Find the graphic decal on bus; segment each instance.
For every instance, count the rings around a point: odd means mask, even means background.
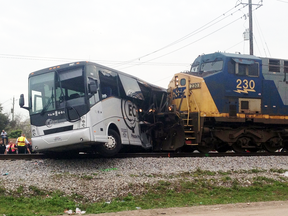
[[[137,109],[136,105],[131,102],[132,101],[126,100],[121,100],[121,109],[123,118],[125,123],[130,130],[134,133],[134,131],[136,126],[137,118]]]

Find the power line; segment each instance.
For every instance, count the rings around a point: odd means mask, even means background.
[[[240,19],[242,19],[243,16],[241,16],[241,17],[235,20],[220,28],[214,31],[209,34],[198,39],[175,50],[170,52],[154,58],[146,61],[144,62],[137,63],[136,65],[140,65],[144,63],[146,63],[150,61],[152,61],[165,56],[180,50],[195,43],[200,41],[201,40],[202,40],[207,37],[219,31],[232,24]],[[121,69],[124,69],[129,68],[133,66],[128,66],[123,68]]]
[[[12,99],[9,99],[5,101],[6,102],[0,103],[2,105],[11,100]]]
[[[238,7],[241,3],[237,4],[236,5],[236,6],[230,9],[224,13],[197,29],[171,43],[165,46],[147,54],[141,56],[127,61],[122,64],[116,66],[121,66],[125,64],[128,64],[134,61],[139,60],[145,57],[149,56],[167,48],[174,45],[179,43],[201,32],[214,25],[231,16],[235,13],[239,11],[239,10],[233,12],[229,14],[230,15],[223,18],[216,22],[216,20],[217,20],[223,16],[224,16],[232,10]],[[244,5],[243,8],[247,6],[248,5]]]
[[[225,52],[230,49],[244,42],[242,39],[241,41],[230,47],[224,50],[224,52]]]
[[[279,0],[275,0],[283,3],[288,3],[287,1]]]
[[[79,59],[71,58],[64,58],[50,57],[32,56],[19,55],[9,54],[0,54],[0,58],[17,59],[30,60],[49,61],[68,62],[74,61],[72,62],[79,61],[86,61],[85,59],[77,58]],[[148,62],[144,64],[146,65],[161,66],[183,66],[188,64],[186,63],[174,63],[168,62],[170,63],[160,62]],[[102,62],[106,64],[110,64],[123,63],[124,61],[103,60],[93,60],[93,59],[90,61],[97,62]]]

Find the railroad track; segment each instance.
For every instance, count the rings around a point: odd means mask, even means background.
[[[165,152],[155,152],[153,153],[120,153],[113,157],[114,158],[126,158],[149,157],[159,158],[190,157],[239,157],[262,156],[288,156],[288,152],[279,152],[271,153],[267,152],[249,153],[205,153],[207,154],[199,153],[183,153],[169,152],[171,153]],[[103,158],[103,157],[97,154],[89,154],[67,155],[63,156],[63,157],[58,155],[54,157],[54,156],[42,154],[43,153],[35,154],[14,154],[0,155],[0,160],[21,160],[44,159],[82,159]]]

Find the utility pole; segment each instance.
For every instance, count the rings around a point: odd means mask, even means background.
[[[11,108],[12,117],[12,121],[14,121],[14,108],[15,102],[15,98],[13,95],[12,110]]]
[[[253,55],[253,26],[252,11],[252,0],[249,0],[249,34],[250,50],[250,55]]]
[[[250,55],[253,55],[254,54],[253,45],[253,22],[252,11],[252,7],[253,5],[252,0],[249,0],[248,5],[249,7],[249,15],[248,13],[249,19],[249,39],[250,51]],[[259,4],[253,4],[257,6],[257,8],[256,9],[262,6],[263,4],[262,5],[263,0],[261,0],[261,3]],[[247,3],[242,3],[241,1],[241,4],[246,5],[247,5]]]

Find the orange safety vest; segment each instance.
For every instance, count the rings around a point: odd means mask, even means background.
[[[21,137],[18,138],[18,144],[17,142],[18,146],[25,146],[25,140],[26,138],[21,136]]]
[[[13,144],[10,144],[8,148],[8,152],[9,150],[10,148],[12,152],[15,152],[16,151],[14,142]]]

